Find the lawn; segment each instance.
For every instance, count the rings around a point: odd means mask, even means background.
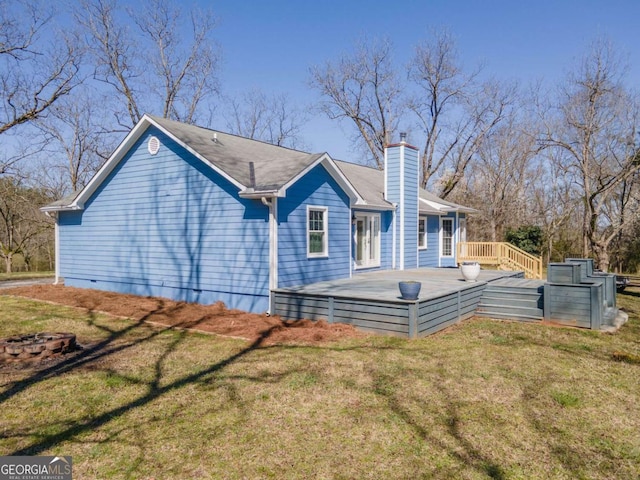
[[[241,478],[455,478],[466,479],[499,478],[640,478],[640,290],[630,289],[618,298],[630,315],[630,321],[616,334],[480,319],[465,322],[435,336],[417,340],[375,336],[348,339],[325,345],[268,344],[173,330],[48,303],[0,295],[0,336],[41,331],[74,331],[85,350],[65,363],[27,370],[3,367],[0,376],[0,455],[72,455],[75,479],[114,478],[150,479]]]
[[[50,271],[36,272],[28,271],[30,272],[14,272],[9,274],[0,272],[0,281],[21,280],[29,279],[42,278],[54,277],[54,272]]]

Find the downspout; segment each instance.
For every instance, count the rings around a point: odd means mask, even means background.
[[[261,202],[269,208],[269,301],[268,299],[269,307],[267,313],[271,315],[272,309],[272,290],[277,288],[278,284],[278,236],[277,213],[277,197],[271,197],[269,201],[266,197],[261,197]]]
[[[59,235],[59,226],[58,221],[59,215],[55,212],[45,212],[47,216],[55,220],[54,229],[54,275],[55,273],[54,285],[58,285],[60,278],[60,251],[59,244],[60,246]]]
[[[355,214],[351,205],[349,211],[350,212],[349,221],[349,237],[348,235],[349,241],[349,278],[353,277],[354,264],[355,260],[354,255],[354,246],[355,236],[354,227],[352,219],[354,218]]]
[[[395,270],[396,268],[396,213],[398,204],[393,202],[392,219],[392,269]]]
[[[458,263],[457,260],[457,246],[460,240],[459,216],[459,212],[457,209],[455,213],[456,234],[454,237],[456,240],[455,245],[452,246],[452,252],[454,255],[454,264],[456,267]]]
[[[405,205],[406,201],[405,192],[405,160],[404,162],[405,148],[403,144],[400,147],[400,209],[399,213],[400,215],[400,243],[399,248],[400,252],[400,270],[405,270]]]
[[[442,216],[441,213],[438,217],[438,254],[437,252],[438,258],[438,268],[442,267],[442,263],[443,243],[443,227]]]

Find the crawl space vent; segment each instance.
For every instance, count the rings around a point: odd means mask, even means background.
[[[151,136],[148,142],[148,150],[151,155],[156,155],[159,150],[160,146],[160,142],[158,138],[154,136]]]

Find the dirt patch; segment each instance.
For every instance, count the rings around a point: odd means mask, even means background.
[[[173,301],[168,299],[155,297],[146,297],[87,289],[50,285],[37,285],[3,290],[3,294],[20,296],[72,306],[166,326],[184,328],[242,338],[253,341],[263,337],[263,344],[293,343],[298,344],[322,344],[348,337],[358,337],[366,335],[349,325],[322,321],[313,322],[309,320],[285,321],[278,317],[227,309],[223,303],[219,302],[213,305],[205,305]]]

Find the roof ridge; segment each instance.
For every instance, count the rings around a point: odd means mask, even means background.
[[[285,149],[293,152],[311,155],[321,154],[317,152],[310,152],[289,147],[275,144],[262,140],[247,137],[242,135],[208,127],[201,126],[196,124],[175,120],[169,118],[161,117],[149,114],[145,114],[151,119],[159,123],[166,122],[174,123],[185,126],[222,134],[248,141],[254,142],[277,148]]]

